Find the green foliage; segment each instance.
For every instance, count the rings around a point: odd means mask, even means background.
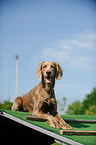
[[[66,113],[69,114],[81,114],[92,115],[96,115],[96,88],[93,88],[93,91],[89,94],[86,95],[84,100],[82,101],[84,102],[76,101],[70,105],[69,105],[67,110]]]
[[[96,105],[92,105],[94,106],[90,106],[88,110],[85,111],[85,114],[88,115],[96,115]]]
[[[2,103],[0,103],[0,109],[11,110],[11,107],[13,103],[12,103],[9,101],[6,100]]]
[[[82,103],[79,101],[75,101],[75,102],[68,106],[68,111],[67,109],[66,114],[71,114],[72,115],[77,114],[75,115],[80,114],[81,114]]]
[[[83,113],[86,113],[86,111],[92,109],[90,107],[94,105],[96,106],[96,88],[93,88],[93,90],[90,94],[86,95],[86,97],[82,103],[83,105],[82,110],[83,108]],[[96,114],[96,110],[95,108],[95,112]]]

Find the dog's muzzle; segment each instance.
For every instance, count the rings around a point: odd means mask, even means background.
[[[46,81],[46,83],[51,83],[52,79],[52,73],[49,69],[47,72],[46,70],[46,77],[45,75]]]

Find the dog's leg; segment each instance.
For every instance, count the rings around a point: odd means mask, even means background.
[[[55,118],[60,124],[60,126],[61,128],[71,130],[73,128],[67,124],[66,123],[60,116],[58,113],[57,113],[55,117]]]
[[[35,116],[43,118],[48,120],[47,123],[52,127],[60,129],[60,126],[56,120],[55,117],[51,116],[53,115],[46,114],[40,111],[34,111],[36,112],[32,113],[32,116]]]
[[[17,97],[14,102],[11,109],[13,111],[23,111],[23,102],[21,97]]]
[[[56,120],[51,114],[49,117],[48,115],[48,121],[47,121],[50,126],[56,128],[60,129],[60,125],[59,124]]]

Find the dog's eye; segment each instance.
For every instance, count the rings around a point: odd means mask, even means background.
[[[43,65],[43,68],[46,68],[47,66],[48,65]]]
[[[55,68],[55,66],[53,65],[51,65],[51,68]]]

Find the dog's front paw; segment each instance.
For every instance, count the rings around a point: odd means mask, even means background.
[[[60,129],[60,125],[59,124],[53,116],[52,116],[48,118],[48,121],[47,121],[50,126],[56,128]]]
[[[60,127],[63,129],[72,130],[72,127],[67,124],[65,124]]]
[[[72,127],[67,124],[62,118],[60,121],[60,127],[63,129],[72,130]]]

